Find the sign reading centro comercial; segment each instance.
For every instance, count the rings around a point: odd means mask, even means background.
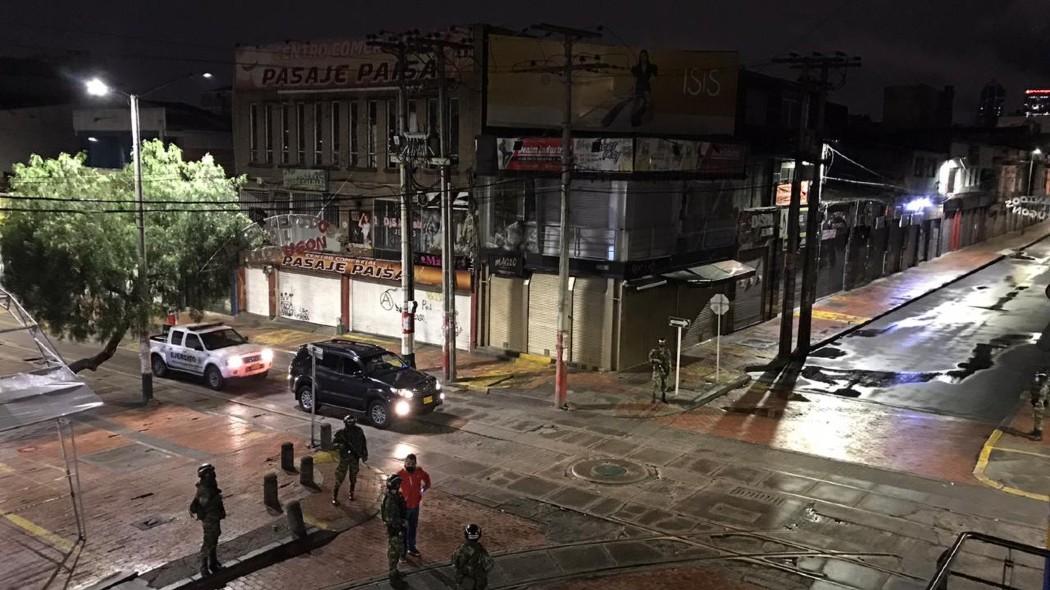
[[[734,130],[738,72],[737,52],[665,50],[576,43],[573,52],[582,56],[592,56],[595,62],[612,66],[594,71],[578,70],[574,73],[573,102],[574,127],[580,130],[618,132],[694,134],[732,134]],[[529,128],[554,128],[560,125],[563,114],[563,88],[558,76],[549,73],[524,71],[531,66],[557,66],[563,51],[561,40],[497,35],[490,35],[488,47],[486,124],[491,126]]]
[[[396,83],[398,75],[395,56],[383,52],[378,48],[369,46],[365,40],[332,40],[313,42],[289,42],[255,46],[241,46],[236,51],[236,87],[240,89],[307,89],[389,87]],[[405,70],[405,78],[412,82],[436,78],[436,61],[419,58],[410,52]],[[466,60],[453,66],[470,67],[471,58],[455,58]],[[463,71],[458,67],[449,67],[450,72]]]

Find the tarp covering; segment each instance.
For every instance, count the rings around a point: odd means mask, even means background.
[[[690,286],[701,287],[710,287],[729,281],[747,277],[756,274],[756,269],[744,263],[734,260],[727,260],[718,262],[672,271],[630,280],[628,286],[640,290],[657,286],[662,281],[675,281],[684,283]]]
[[[65,366],[56,366],[33,371],[14,374],[0,377],[0,432],[86,411],[101,406],[103,402],[96,393]]]

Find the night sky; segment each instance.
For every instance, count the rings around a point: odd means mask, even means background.
[[[835,99],[848,104],[852,112],[881,117],[882,86],[923,82],[935,86],[956,85],[955,122],[971,124],[979,88],[993,77],[1007,88],[1007,111],[1018,108],[1025,87],[1050,86],[1050,4],[1045,0],[879,0],[853,3],[845,0],[773,1],[760,0],[599,2],[575,0],[382,2],[326,1],[294,2],[268,0],[155,2],[47,0],[43,2],[6,2],[0,17],[0,52],[8,56],[51,55],[71,50],[90,51],[92,63],[112,81],[137,91],[179,75],[199,71],[214,71],[219,85],[230,83],[234,44],[333,38],[359,38],[375,30],[431,29],[454,24],[485,22],[517,29],[541,21],[584,27],[604,26],[607,42],[699,49],[731,49],[740,51],[742,63],[764,73],[792,77],[792,73],[770,63],[771,57],[791,51],[842,51],[863,57],[865,67],[854,71]],[[193,99],[194,88],[184,88],[168,98]]]

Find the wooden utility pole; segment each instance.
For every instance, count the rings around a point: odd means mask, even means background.
[[[601,33],[549,24],[538,24],[531,28],[562,37],[564,63],[558,66],[542,66],[516,70],[523,72],[547,72],[561,75],[564,91],[564,104],[561,146],[561,185],[559,259],[558,314],[556,341],[556,377],[554,403],[557,408],[566,409],[568,392],[565,343],[570,325],[569,318],[568,285],[569,277],[569,235],[568,225],[570,209],[569,201],[571,186],[573,162],[572,135],[572,90],[574,69],[584,69],[592,71],[609,68],[607,64],[593,63],[574,64],[573,44],[580,39],[601,37]]]
[[[798,214],[800,210],[800,178],[802,159],[814,162],[815,173],[807,194],[806,244],[800,298],[798,341],[793,354],[797,359],[805,359],[810,351],[812,312],[819,272],[819,254],[821,239],[821,194],[826,153],[824,139],[824,125],[827,95],[832,89],[830,78],[831,72],[841,72],[843,84],[847,70],[861,66],[861,59],[837,52],[829,55],[814,53],[808,56],[793,54],[785,58],[775,58],[774,62],[787,64],[802,71],[800,79],[804,94],[803,104],[804,114],[800,128],[799,147],[792,187],[792,196],[789,214],[788,250],[785,260],[785,291],[778,359],[785,360],[790,355],[795,274],[798,250]],[[808,113],[808,98],[812,92],[817,95],[817,103],[814,141],[807,140],[805,120]],[[814,70],[819,71],[819,78],[815,82],[809,75]],[[786,268],[790,261],[791,269]]]

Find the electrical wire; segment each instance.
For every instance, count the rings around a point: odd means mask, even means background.
[[[860,163],[846,155],[844,153],[829,145],[828,147],[830,151],[840,156],[847,161],[864,170],[876,176],[885,180],[891,180],[890,178]]]

